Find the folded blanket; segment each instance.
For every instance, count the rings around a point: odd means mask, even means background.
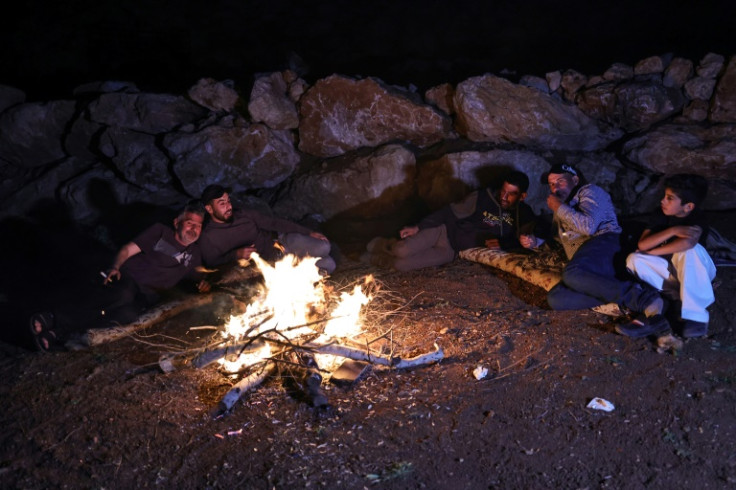
[[[537,253],[513,253],[500,250],[494,250],[482,247],[478,247],[464,250],[459,253],[460,258],[467,260],[484,264],[500,269],[548,291],[561,281],[561,273],[566,261],[561,250],[544,250]],[[614,317],[618,317],[624,314],[615,303],[609,303],[592,308],[593,311]]]
[[[459,256],[463,259],[480,263],[500,269],[548,291],[561,280],[561,272],[564,266],[564,256],[556,250],[552,250],[526,254],[520,253],[513,253],[500,250],[494,250],[482,247],[478,247],[460,251]]]

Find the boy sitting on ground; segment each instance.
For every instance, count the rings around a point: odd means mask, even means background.
[[[660,206],[649,226],[642,234],[638,243],[638,250],[627,257],[627,269],[640,279],[674,299],[680,298],[682,305],[680,315],[682,322],[680,334],[686,338],[707,336],[709,315],[706,308],[714,302],[712,283],[716,273],[715,265],[704,247],[709,229],[705,217],[701,211],[701,205],[707,194],[707,181],[702,176],[690,174],[676,174],[664,180],[665,193]],[[619,333],[634,337],[649,336],[646,325],[640,326],[633,323],[618,329]]]

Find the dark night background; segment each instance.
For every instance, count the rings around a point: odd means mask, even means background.
[[[144,2],[77,0],[58,2],[31,0],[13,6],[17,13],[4,15],[0,32],[0,83],[23,89],[31,101],[68,98],[76,85],[97,80],[124,80],[136,83],[142,91],[183,93],[200,78],[231,79],[241,88],[247,87],[255,73],[273,71],[299,65],[302,76],[310,83],[333,73],[379,77],[392,84],[417,86],[421,90],[443,82],[457,83],[470,76],[503,71],[543,76],[547,71],[572,68],[588,75],[601,74],[614,62],[632,64],[651,55],[670,53],[697,62],[710,51],[727,56],[736,53],[733,31],[736,2],[668,2],[658,1],[578,2],[562,1],[378,0],[359,2],[328,0],[279,0],[259,1],[213,0],[201,3],[168,1]]]

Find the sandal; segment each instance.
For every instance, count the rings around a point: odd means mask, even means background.
[[[58,342],[56,334],[53,329],[54,325],[54,315],[49,312],[42,312],[40,313],[35,313],[30,317],[29,326],[35,344],[40,351],[44,352],[48,352],[54,349]]]

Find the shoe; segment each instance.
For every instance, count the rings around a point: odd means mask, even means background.
[[[55,349],[58,345],[58,340],[54,328],[55,321],[53,313],[47,312],[40,312],[34,314],[30,317],[29,324],[30,331],[35,344],[40,351],[45,352],[49,352]]]
[[[650,302],[643,312],[647,317],[651,317],[657,315],[663,314],[667,311],[669,304],[668,300],[665,297],[657,296],[654,300]]]
[[[650,336],[661,336],[671,331],[669,323],[665,317],[661,313],[650,317],[640,316],[626,324],[616,326],[615,329],[619,334],[634,338],[640,338]]]
[[[699,322],[692,320],[685,320],[682,326],[682,337],[687,338],[694,338],[707,336],[708,330],[708,322]]]

